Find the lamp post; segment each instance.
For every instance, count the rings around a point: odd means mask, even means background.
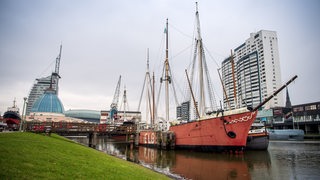
[[[24,101],[22,113],[22,118],[20,123],[20,127],[19,130],[22,131],[22,127],[24,120],[25,116],[24,115],[25,111],[24,113],[25,109],[25,106],[27,98],[27,97],[22,98],[24,99]]]

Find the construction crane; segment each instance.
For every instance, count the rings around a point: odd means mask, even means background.
[[[120,75],[115,91],[114,95],[110,108],[111,108],[110,111],[110,116],[109,116],[111,121],[114,122],[114,120],[117,120],[118,104],[120,92],[121,79],[121,75]]]

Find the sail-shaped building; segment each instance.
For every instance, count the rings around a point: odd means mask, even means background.
[[[53,73],[50,76],[39,78],[36,79],[34,84],[33,85],[29,94],[28,99],[26,110],[26,114],[29,115],[33,106],[37,99],[43,95],[44,93],[50,86],[51,84],[51,87],[54,91],[54,93],[58,94],[59,87],[58,83],[60,78],[59,72],[60,62],[61,57],[62,45],[60,45],[60,52],[56,59],[55,69]]]

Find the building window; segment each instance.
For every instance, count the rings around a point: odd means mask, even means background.
[[[304,110],[303,106],[298,106],[300,107],[294,107],[293,110],[295,112],[300,112],[304,111]]]
[[[305,110],[316,110],[316,105],[308,105],[310,106],[305,106]]]

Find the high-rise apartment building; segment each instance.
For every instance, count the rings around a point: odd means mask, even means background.
[[[234,55],[228,58],[222,62],[222,75],[224,86],[224,105],[225,109],[231,109],[249,106],[254,107],[264,100],[276,90],[281,87],[281,77],[279,56],[277,35],[275,31],[262,30],[256,33],[251,33],[249,38],[242,44],[238,47],[234,49]],[[268,109],[271,107],[283,106],[283,100],[282,93],[280,93],[267,103],[264,107]]]

